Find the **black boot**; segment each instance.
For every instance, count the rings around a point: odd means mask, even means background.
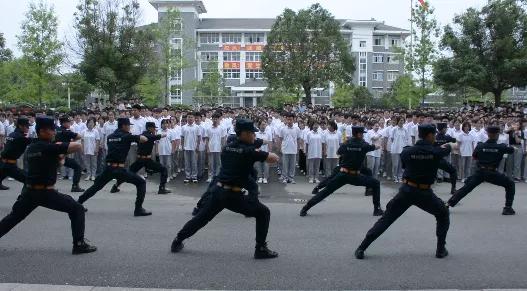
[[[502,215],[515,215],[516,213],[512,207],[508,206],[509,207],[504,207],[503,210]]]
[[[136,208],[134,212],[134,216],[137,217],[148,216],[152,215],[152,212],[148,211],[141,207],[140,208]]]
[[[2,184],[0,184],[0,190],[9,190],[10,188]]]
[[[83,240],[76,242],[73,245],[72,254],[76,255],[79,254],[83,254],[95,252],[97,249],[98,248],[89,244],[88,244],[87,240],[83,239]]]
[[[269,259],[278,257],[278,253],[271,250],[267,247],[267,243],[263,243],[265,244],[259,245],[257,244],[255,248],[254,258],[257,259]]]
[[[192,212],[192,216],[195,216],[199,213],[200,209],[201,208],[195,207]]]
[[[120,192],[120,190],[116,184],[114,184],[111,189],[110,192],[111,193],[116,193]]]
[[[84,192],[85,190],[81,188],[80,188],[78,184],[73,184],[71,190],[71,192]]]
[[[307,213],[308,209],[304,206],[301,210],[299,215],[302,217],[308,216],[307,215]]]
[[[456,187],[453,185],[452,185],[450,194],[453,195],[454,195],[456,191]]]
[[[385,212],[381,209],[383,208],[377,207],[376,206],[373,212],[373,216],[382,216],[384,213]]]
[[[158,194],[167,194],[171,193],[171,191],[167,189],[165,189],[167,188],[163,185],[159,187]]]
[[[359,248],[357,248],[354,254],[356,258],[356,259],[363,260],[365,256],[364,254],[365,252],[366,251]]]
[[[179,238],[175,238],[172,243],[171,246],[171,252],[173,253],[177,253],[181,251],[184,247],[183,241],[178,239]]]
[[[319,190],[320,190],[318,186],[314,186],[316,187],[312,190],[312,194],[318,194]]]
[[[447,257],[449,254],[445,246],[445,244],[439,244],[436,251],[436,258],[440,258],[439,259]]]

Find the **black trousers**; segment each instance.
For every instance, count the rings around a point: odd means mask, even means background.
[[[60,193],[55,190],[32,190],[26,188],[18,197],[12,208],[12,211],[0,221],[0,239],[19,223],[25,219],[33,210],[40,206],[54,210],[67,213],[71,221],[71,226],[73,241],[73,243],[84,240],[85,222],[85,214],[83,206],[74,200],[71,196]]]
[[[92,197],[99,191],[108,183],[113,179],[125,182],[130,183],[136,186],[137,191],[137,195],[135,205],[136,208],[141,208],[143,204],[145,198],[146,188],[146,184],[145,180],[138,175],[124,168],[116,167],[106,166],[101,174],[98,176],[96,178],[93,185],[89,188],[79,197],[78,201],[82,204]]]
[[[453,165],[446,160],[446,157],[445,159],[441,159],[439,165],[439,169],[440,169],[448,173],[449,175],[450,182],[454,190],[456,187],[457,180],[458,176],[457,175],[457,171]]]
[[[134,173],[136,173],[144,167],[146,170],[155,173],[159,172],[160,174],[160,186],[164,186],[167,182],[168,174],[166,167],[162,166],[159,162],[153,161],[152,159],[148,158],[149,159],[138,158],[131,166],[130,164],[129,170]],[[120,180],[117,180],[117,186],[118,186],[124,182]]]
[[[215,186],[211,190],[211,194],[198,214],[185,224],[183,228],[178,232],[177,238],[183,240],[193,236],[196,232],[202,228],[224,209],[230,210],[234,212],[242,214],[248,217],[256,217],[256,244],[264,244],[266,241],[270,219],[270,210],[257,199],[245,196],[238,192],[234,192]]]
[[[326,184],[324,189],[319,192],[312,198],[308,201],[305,207],[306,211],[311,208],[333,193],[338,189],[344,185],[348,184],[358,186],[364,186],[368,189],[372,189],[372,196],[373,204],[375,208],[380,208],[380,182],[372,177],[361,174],[359,175],[350,175],[339,171],[339,172],[334,175],[332,175],[330,179],[325,181]]]
[[[299,170],[300,170],[307,174],[306,153],[302,150],[299,150],[298,153],[298,162]]]
[[[404,185],[399,189],[399,193],[387,204],[385,212],[382,216],[367,233],[359,248],[365,250],[394,222],[411,206],[416,206],[425,211],[435,216],[437,224],[436,227],[436,234],[438,241],[438,245],[442,245],[446,244],[446,238],[450,223],[449,216],[449,210],[441,199],[435,195],[431,189],[427,190],[422,190],[405,185]]]
[[[473,190],[475,188],[482,183],[486,182],[506,188],[506,201],[505,206],[512,207],[514,199],[515,193],[515,185],[513,181],[502,173],[496,171],[488,170],[478,169],[474,174],[467,179],[463,187],[458,190],[449,200],[449,205],[454,206]]]
[[[12,164],[0,162],[0,184],[2,184],[2,182],[6,177],[10,177],[22,183],[25,183],[26,175],[24,171],[19,168],[18,168],[16,164]]]
[[[80,181],[81,175],[82,170],[81,167],[74,159],[66,157],[65,159],[64,166],[72,169],[74,174],[73,175],[72,180],[73,178],[73,185],[78,185]]]
[[[320,182],[317,186],[320,190],[321,189],[327,186],[338,173],[339,175],[341,167],[339,166],[338,166],[333,169],[331,176],[328,177]],[[372,170],[366,167],[362,167],[364,168],[361,168],[360,173],[363,175],[371,177],[373,176]]]

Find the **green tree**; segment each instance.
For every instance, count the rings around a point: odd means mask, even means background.
[[[41,1],[37,3],[31,3],[25,19],[22,24],[21,28],[22,32],[18,37],[18,45],[23,54],[23,60],[28,64],[31,69],[31,82],[36,84],[37,90],[36,95],[38,99],[38,104],[42,105],[44,94],[45,96],[45,88],[52,78],[52,74],[57,71],[63,61],[64,55],[62,50],[63,44],[58,40],[57,33],[58,21],[53,8]]]
[[[391,105],[399,107],[403,107],[412,108],[417,107],[421,100],[421,88],[417,86],[414,80],[411,75],[406,74],[399,76],[392,86],[391,92],[388,95],[391,100]]]
[[[334,95],[331,98],[332,103],[335,108],[361,107],[370,106],[372,105],[374,100],[373,96],[366,87],[360,86],[356,87],[350,84],[341,84],[336,87]]]
[[[437,84],[447,89],[452,88],[470,87],[478,89],[482,94],[493,93],[496,106],[500,106],[503,92],[515,86],[522,86],[527,85],[527,61],[527,15],[525,9],[515,0],[492,0],[481,9],[470,8],[462,14],[457,16],[453,19],[453,25],[447,25],[444,29],[444,33],[441,44],[443,48],[447,50],[448,55],[438,60],[434,69],[434,79]]]
[[[267,45],[264,50],[262,57],[264,75],[272,88],[295,88],[302,86],[306,103],[311,103],[311,89],[318,87],[327,87],[330,81],[348,83],[352,81],[355,69],[354,60],[349,51],[348,45],[340,32],[341,25],[332,15],[319,4],[314,4],[308,9],[301,10],[297,13],[290,9],[285,9],[283,13],[277,17],[267,38]]]
[[[263,102],[265,106],[271,107],[277,109],[284,108],[284,104],[294,104],[298,102],[300,94],[300,90],[289,89],[289,90],[282,88],[273,88],[269,87],[264,91],[263,98]]]
[[[13,56],[12,51],[8,48],[6,48],[6,44],[4,36],[4,34],[0,32],[0,64],[8,61],[12,60]]]
[[[78,6],[75,15],[75,26],[77,33],[78,54],[82,60],[78,66],[79,70],[89,84],[101,89],[108,94],[110,101],[114,101],[118,97],[130,97],[136,94],[137,84],[139,84],[148,71],[148,66],[154,59],[155,49],[154,51],[155,38],[149,29],[137,27],[140,19],[140,6],[137,0],[112,1],[108,0],[84,0]]]
[[[222,97],[227,95],[227,91],[225,85],[225,81],[221,73],[218,68],[218,62],[208,62],[207,73],[201,81],[197,84],[196,89],[196,96],[200,98],[200,103],[212,105],[218,105],[219,103],[218,97]]]

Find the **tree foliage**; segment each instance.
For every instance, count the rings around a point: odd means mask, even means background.
[[[501,104],[502,95],[504,91],[513,87],[527,85],[527,38],[527,15],[525,9],[515,0],[492,0],[481,9],[470,8],[462,14],[455,17],[452,25],[447,25],[444,29],[444,33],[441,44],[444,49],[448,50],[448,55],[437,61],[434,70],[435,82],[448,90],[465,87],[472,87],[477,89],[483,94],[492,93],[497,106]]]
[[[289,90],[282,88],[274,88],[268,87],[264,92],[263,99],[262,99],[265,106],[271,107],[277,109],[285,108],[284,107],[285,104],[294,104],[298,103],[300,94],[300,90],[289,89]]]
[[[225,81],[221,72],[219,71],[217,62],[209,62],[208,64],[207,73],[202,80],[197,83],[195,96],[200,97],[200,103],[211,105],[215,106],[219,104],[218,96],[219,97],[227,96],[227,89],[225,86]]]
[[[371,106],[374,100],[373,96],[366,87],[360,86],[355,87],[355,86],[348,84],[341,84],[336,87],[334,95],[331,98],[332,103],[335,108],[358,107],[364,107]]]
[[[267,38],[267,45],[264,50],[262,57],[264,75],[268,81],[270,86],[274,88],[294,88],[302,86],[307,104],[311,102],[311,90],[318,87],[326,87],[332,81],[348,83],[352,81],[355,69],[354,60],[349,51],[348,45],[340,33],[341,25],[332,15],[319,4],[314,4],[308,9],[301,10],[297,12],[286,8],[282,14],[278,16]]]
[[[13,56],[13,55],[12,51],[8,48],[6,48],[6,44],[4,36],[4,34],[0,32],[0,64],[8,61],[12,60]]]

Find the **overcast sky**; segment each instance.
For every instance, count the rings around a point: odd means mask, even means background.
[[[330,11],[336,18],[349,19],[367,19],[374,18],[393,26],[409,29],[410,0],[323,0],[317,1],[305,0],[203,0],[208,13],[201,17],[228,18],[276,17],[287,7],[295,10],[307,7],[317,2]],[[31,0],[0,0],[0,31],[4,33],[7,40],[7,46],[15,51],[15,55],[19,55],[16,43],[16,35],[20,33],[20,25]],[[449,23],[454,16],[461,13],[469,7],[482,7],[488,0],[428,0],[431,5],[436,8],[436,14],[439,21],[442,26]],[[73,35],[73,15],[78,0],[44,0],[53,5],[59,19],[59,33],[61,39],[65,39]],[[147,0],[139,0],[143,13],[143,24],[157,22],[157,13]]]

